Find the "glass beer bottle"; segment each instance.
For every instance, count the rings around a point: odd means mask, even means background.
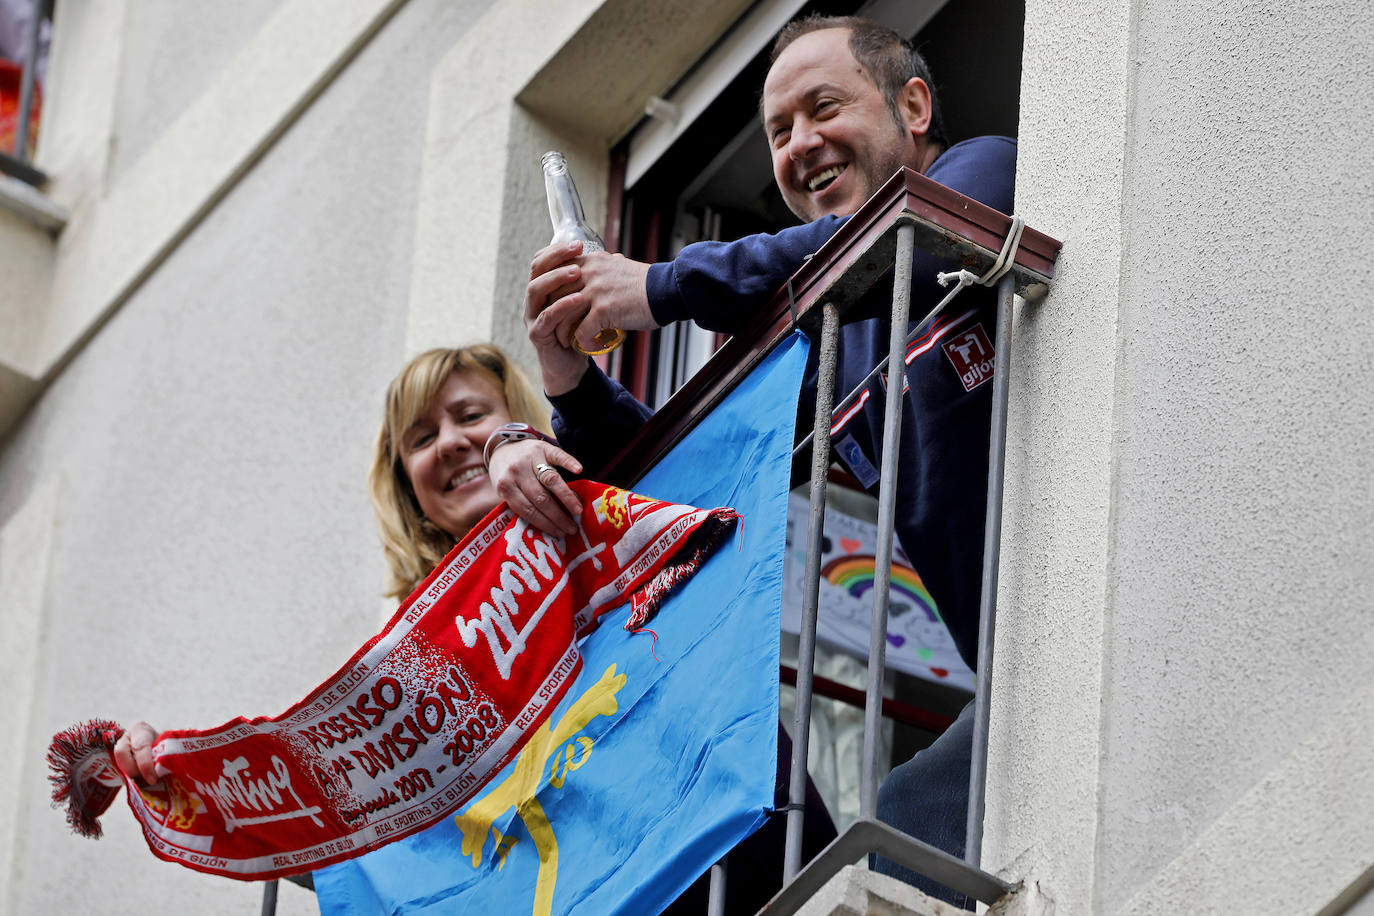
[[[544,174],[547,199],[551,221],[554,231],[552,245],[579,240],[583,242],[585,253],[605,250],[604,242],[587,222],[580,197],[563,154],[558,151],[549,151],[544,154],[541,160]]]
[[[587,221],[581,200],[564,156],[560,151],[548,151],[541,159],[544,174],[547,200],[554,233],[551,244],[557,244],[580,240],[583,244],[583,254],[606,250],[604,242]],[[606,328],[599,332],[595,339],[598,349],[585,350],[573,339],[573,348],[587,355],[599,355],[612,351],[625,340],[625,332],[614,328]]]

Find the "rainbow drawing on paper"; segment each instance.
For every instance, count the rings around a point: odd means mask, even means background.
[[[842,555],[822,567],[821,573],[825,580],[845,590],[855,598],[860,598],[873,589],[875,568],[875,558],[872,554]],[[929,621],[942,622],[934,601],[916,571],[908,566],[895,561],[891,564],[890,581],[890,592],[894,597],[903,595],[912,606],[924,612]]]

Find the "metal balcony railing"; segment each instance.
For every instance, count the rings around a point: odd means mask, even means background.
[[[982,835],[990,680],[999,554],[1013,297],[1036,301],[1048,291],[1060,242],[907,169],[887,182],[793,277],[748,330],[735,336],[661,409],[617,458],[597,475],[599,479],[628,486],[695,425],[796,326],[819,342],[819,374],[814,427],[798,448],[797,459],[811,451],[811,504],[791,772],[784,888],[764,909],[771,916],[794,913],[834,874],[866,853],[876,853],[982,902],[992,903],[1012,888],[978,867]],[[896,508],[897,449],[884,449],[880,471],[878,552],[869,656],[860,818],[803,870],[800,856],[822,536],[840,318],[890,269],[894,271],[890,350],[886,364],[902,365],[906,341],[927,328],[966,284],[990,278],[1006,265],[998,281],[998,302],[972,764],[966,857],[963,861],[876,821],[876,760],[889,595],[888,585]],[[912,254],[917,246],[953,261],[959,286],[914,326],[910,324]],[[898,441],[902,399],[887,398],[883,442]],[[710,913],[720,913],[726,872],[719,864],[712,871]]]

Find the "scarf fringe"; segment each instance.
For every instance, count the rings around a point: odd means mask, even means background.
[[[95,840],[103,834],[98,820],[116,796],[118,790],[96,784],[97,791],[93,793],[81,776],[94,755],[105,755],[113,769],[112,747],[124,730],[112,720],[93,719],[75,725],[54,735],[46,757],[50,772],[48,777],[52,787],[52,805],[55,809],[66,803],[66,819],[72,831]]]
[[[657,575],[632,596],[630,616],[623,629],[632,632],[642,628],[654,617],[664,601],[684,584],[700,566],[731,533],[740,519],[740,515],[732,510],[716,510],[712,517],[697,530],[675,559],[659,571]]]

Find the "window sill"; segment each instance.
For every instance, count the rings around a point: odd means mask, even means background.
[[[0,206],[30,221],[39,227],[53,233],[60,232],[68,221],[68,211],[56,203],[41,191],[18,179],[5,175],[0,175]]]

